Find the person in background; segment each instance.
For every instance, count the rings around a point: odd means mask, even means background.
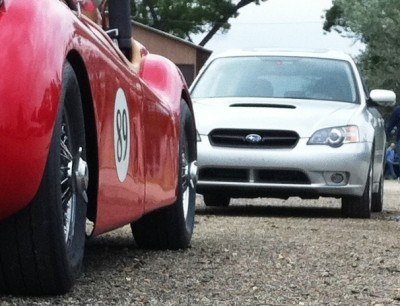
[[[392,142],[388,148],[387,147],[386,154],[386,177],[390,179],[396,179],[397,176],[395,171],[394,168],[395,163],[396,165],[395,158],[395,151],[396,145],[393,143]]]
[[[391,114],[387,124],[386,130],[386,134],[388,138],[389,137],[394,129],[396,129],[396,138],[395,136],[396,141],[395,152],[397,156],[400,156],[400,106],[396,106]]]

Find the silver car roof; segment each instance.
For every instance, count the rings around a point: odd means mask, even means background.
[[[281,56],[302,57],[319,58],[332,59],[343,60],[353,62],[353,60],[350,55],[343,52],[331,50],[321,49],[308,50],[290,49],[257,49],[247,50],[237,49],[234,49],[223,52],[224,53],[213,54],[210,59],[211,60],[218,58],[230,57],[253,56]]]

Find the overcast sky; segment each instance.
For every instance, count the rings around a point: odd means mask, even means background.
[[[236,48],[288,48],[313,49],[318,48],[339,50],[356,55],[363,46],[359,43],[355,43],[353,39],[343,38],[337,32],[324,33],[322,28],[324,11],[328,9],[332,6],[332,0],[269,0],[258,5],[251,4],[241,9],[239,17],[230,19],[232,27],[227,33],[223,34],[217,33],[205,47],[216,52],[221,52],[227,49]],[[194,43],[199,43],[203,35],[194,38]]]

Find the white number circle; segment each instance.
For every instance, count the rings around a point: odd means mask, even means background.
[[[130,127],[129,114],[126,97],[123,90],[120,88],[117,92],[116,96],[114,112],[114,141],[115,159],[117,172],[119,180],[123,182],[126,178],[128,170],[130,157]]]

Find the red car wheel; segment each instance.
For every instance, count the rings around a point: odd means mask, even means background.
[[[178,194],[176,202],[169,206],[146,215],[139,220],[131,224],[132,231],[136,242],[139,247],[154,249],[178,249],[187,248],[190,244],[194,226],[195,207],[196,191],[195,193],[196,175],[196,138],[193,117],[185,101],[181,102],[181,129],[179,149],[179,157]]]
[[[38,193],[27,208],[0,223],[0,291],[6,293],[39,295],[64,293],[70,289],[80,272],[84,252],[86,209],[85,201],[88,178],[87,166],[85,160],[85,140],[82,108],[78,82],[71,66],[67,62],[64,67],[61,99],[45,171]]]

